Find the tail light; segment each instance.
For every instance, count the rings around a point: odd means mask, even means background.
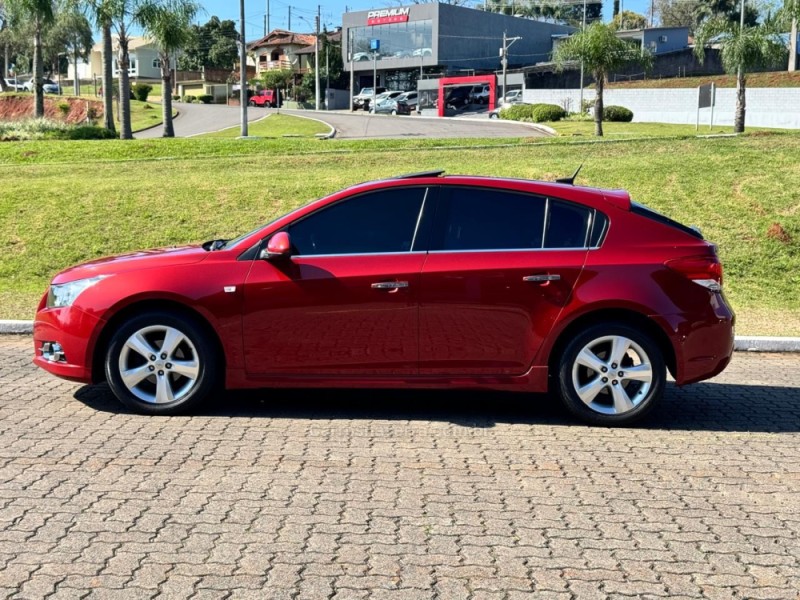
[[[678,273],[713,292],[718,292],[722,290],[723,274],[722,266],[717,256],[695,256],[676,259],[668,261],[665,264],[668,268]]]

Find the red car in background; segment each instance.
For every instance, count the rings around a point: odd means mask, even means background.
[[[587,422],[605,425],[627,424],[648,414],[663,395],[668,369],[680,386],[712,377],[724,369],[732,355],[734,316],[722,293],[722,269],[714,248],[700,233],[632,201],[626,192],[578,187],[570,184],[459,176],[430,172],[357,185],[316,201],[238,238],[184,247],[144,251],[90,262],[58,273],[40,303],[34,326],[35,363],[55,375],[86,383],[106,380],[121,402],[141,413],[168,414],[184,411],[213,396],[217,387],[361,387],[476,388],[532,392],[557,391],[570,412]]]
[[[274,90],[259,90],[250,97],[248,104],[250,106],[259,106],[269,108],[273,108],[277,106],[277,99]]]

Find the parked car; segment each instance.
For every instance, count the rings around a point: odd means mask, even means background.
[[[377,96],[374,103],[370,107],[370,112],[375,113],[389,113],[396,114],[392,112],[396,110],[396,99],[404,93],[400,91],[385,91]]]
[[[55,82],[45,82],[43,85],[43,92],[47,94],[61,94],[61,87],[59,83]]]
[[[363,108],[366,101],[372,102],[373,98],[373,87],[366,87],[361,89],[361,90],[353,99],[354,108],[356,109]],[[386,91],[385,87],[377,86],[377,93],[380,94]]]
[[[490,95],[490,85],[479,85],[473,87],[470,92],[469,96],[469,100],[471,103],[484,104],[488,104]]]
[[[24,84],[16,78],[5,79],[6,84],[10,91],[24,91]]]
[[[259,106],[268,108],[277,106],[277,102],[274,90],[258,90],[250,98],[248,102],[248,106]]]
[[[523,90],[510,90],[505,96],[500,103],[510,104],[522,101],[523,97]]]
[[[408,91],[403,94],[397,98],[397,103],[403,102],[408,106],[410,110],[416,110],[418,103],[418,91]]]
[[[495,118],[500,118],[500,113],[502,110],[511,106],[522,104],[529,104],[521,101],[522,100],[518,100],[513,102],[504,103],[492,110],[488,114],[490,119]]]
[[[578,187],[571,184],[482,177],[443,176],[437,171],[360,184],[332,194],[233,239],[133,253],[88,262],[57,273],[40,302],[34,324],[35,364],[58,376],[84,383],[107,381],[113,394],[130,409],[151,415],[184,412],[211,398],[222,401],[217,385],[232,388],[284,387],[463,388],[537,392],[556,391],[572,414],[592,424],[623,425],[647,415],[663,395],[668,369],[679,386],[714,377],[726,367],[732,355],[734,316],[722,292],[722,268],[713,245],[698,232],[635,202],[623,191]]]
[[[353,55],[352,60],[356,62],[372,60],[372,56],[371,53],[365,52],[358,52]]]
[[[445,104],[446,108],[451,109],[462,108],[466,106],[470,103],[469,97],[470,97],[471,88],[469,87],[462,86],[451,88],[447,90]],[[438,97],[434,102],[434,107],[438,107]]]

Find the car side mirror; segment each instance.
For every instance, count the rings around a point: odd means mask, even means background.
[[[288,258],[291,254],[291,242],[289,234],[284,230],[273,235],[268,242],[266,249],[261,252],[261,259],[273,260],[281,258]]]

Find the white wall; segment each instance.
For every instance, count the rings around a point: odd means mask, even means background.
[[[698,90],[694,88],[665,88],[661,89],[606,89],[604,93],[604,104],[622,106],[634,111],[634,122],[648,122],[696,124]],[[753,88],[746,91],[746,126],[800,129],[800,88]],[[564,106],[569,99],[569,110],[575,112],[579,109],[580,90],[536,89],[524,91],[524,101],[531,103],[549,103]],[[733,125],[736,97],[736,90],[732,88],[717,88],[714,115],[714,125]],[[701,109],[700,125],[709,123],[710,109]],[[594,90],[585,89],[584,100],[594,100]]]

